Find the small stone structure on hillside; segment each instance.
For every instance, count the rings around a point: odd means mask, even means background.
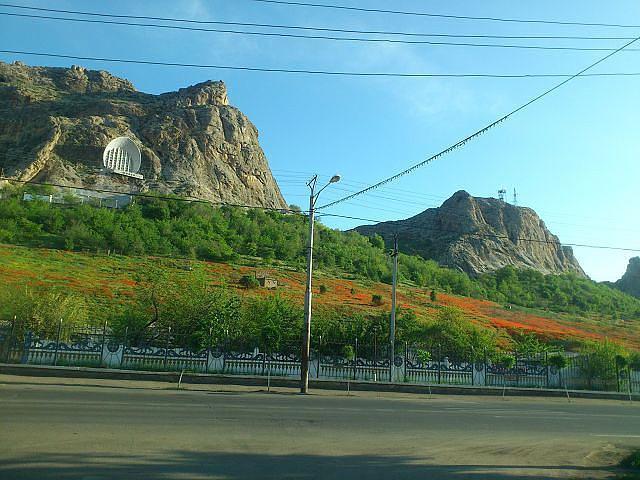
[[[276,289],[278,286],[278,282],[276,278],[269,276],[267,272],[256,272],[256,278],[262,288],[272,289]]]

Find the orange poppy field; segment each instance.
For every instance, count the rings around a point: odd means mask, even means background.
[[[214,285],[226,285],[244,296],[277,294],[303,304],[305,271],[284,265],[255,266],[256,259],[230,264],[166,258],[112,256],[44,249],[34,249],[0,244],[0,284],[4,288],[15,286],[56,287],[85,297],[92,313],[92,322],[99,324],[109,319],[112,312],[134,299],[138,292],[136,277],[153,267],[165,269],[168,275],[178,278],[197,268],[201,268]],[[615,320],[609,317],[585,316],[528,309],[437,291],[436,301],[430,299],[431,289],[402,284],[398,288],[398,307],[412,310],[422,321],[430,321],[442,307],[454,307],[460,309],[469,321],[483,327],[515,333],[532,333],[544,339],[562,340],[570,343],[574,341],[611,339],[633,349],[640,349],[640,328],[637,321]],[[364,314],[390,311],[391,286],[386,284],[350,278],[339,278],[319,270],[314,277],[314,304],[328,309],[350,310]],[[277,280],[279,286],[274,290],[260,288],[246,290],[238,284],[240,277],[257,273],[265,274]],[[382,297],[382,305],[372,301],[374,294]]]

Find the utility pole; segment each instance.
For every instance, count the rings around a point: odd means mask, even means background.
[[[395,354],[395,337],[396,315],[396,291],[397,281],[398,259],[398,237],[396,233],[394,236],[394,246],[392,254],[393,258],[392,292],[391,316],[390,319],[390,362],[389,379],[391,383],[393,380],[393,374]]]
[[[335,174],[326,185],[316,193],[315,192],[318,176],[316,175],[306,184],[310,189],[310,195],[308,216],[309,222],[309,234],[307,250],[307,271],[304,310],[304,322],[302,339],[301,358],[301,377],[300,392],[304,394],[308,393],[309,367],[310,346],[311,334],[312,300],[312,284],[313,262],[314,231],[315,211],[315,203],[320,193],[328,186],[339,181],[341,177]]]
[[[305,395],[308,391],[308,379],[310,347],[311,324],[312,302],[312,281],[313,259],[314,230],[315,212],[315,189],[317,182],[317,174],[306,184],[310,189],[310,196],[308,216],[309,224],[309,228],[307,252],[307,271],[304,310],[305,315],[304,319],[302,348],[301,353],[301,382],[300,391]]]

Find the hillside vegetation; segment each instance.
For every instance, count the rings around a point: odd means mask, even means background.
[[[38,201],[22,202],[22,189],[4,189],[4,198],[0,203],[0,242],[39,247],[131,255],[171,256],[220,262],[233,262],[242,256],[259,257],[264,264],[281,262],[296,268],[303,268],[305,258],[306,220],[305,215],[229,207],[214,208],[208,204],[142,198],[122,211],[77,204],[58,206]],[[440,267],[433,261],[401,254],[399,258],[399,279],[417,286],[500,303],[560,312],[605,315],[617,319],[640,319],[640,300],[602,284],[570,274],[546,275],[530,270],[519,270],[509,267],[473,279],[462,272]],[[389,283],[391,278],[391,269],[383,239],[378,236],[368,238],[355,232],[343,232],[318,225],[314,260],[319,269],[336,274]]]
[[[54,336],[62,317],[65,327],[74,328],[90,325],[101,329],[105,321],[117,332],[129,329],[130,338],[146,326],[164,331],[171,326],[173,334],[188,337],[189,341],[201,341],[211,327],[218,342],[220,332],[226,329],[229,336],[257,345],[267,341],[281,345],[298,344],[305,280],[304,270],[276,264],[265,267],[257,258],[241,258],[236,262],[223,263],[143,256],[112,255],[0,245],[0,319],[11,320],[15,315],[20,331],[34,330]],[[585,342],[600,341],[608,338],[633,349],[640,349],[640,323],[593,315],[561,314],[514,307],[507,308],[491,301],[445,293],[401,283],[398,290],[398,340],[432,344],[445,336],[457,351],[462,344],[480,349],[512,348],[532,335],[548,344],[577,349]],[[314,338],[323,335],[323,342],[353,342],[356,337],[363,344],[383,341],[388,332],[390,299],[390,285],[363,279],[336,278],[335,274],[320,270],[316,272],[314,288]],[[255,287],[249,282],[244,287],[242,278],[253,278],[257,272],[263,272],[278,280],[277,290]]]

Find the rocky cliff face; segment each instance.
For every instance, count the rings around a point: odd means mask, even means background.
[[[634,257],[629,260],[629,263],[626,271],[622,278],[615,282],[614,286],[624,292],[634,296],[640,298],[640,257]]]
[[[399,246],[401,251],[436,260],[441,265],[459,269],[473,275],[489,272],[510,265],[520,268],[530,268],[545,273],[573,272],[581,276],[586,276],[569,247],[560,247],[558,238],[549,232],[544,223],[532,209],[514,206],[494,198],[476,198],[463,191],[459,191],[437,208],[432,208],[406,220],[385,222],[376,225],[356,227],[357,232],[367,235],[380,234],[389,244],[395,232],[399,235]]]
[[[258,141],[258,131],[242,112],[229,104],[224,83],[210,81],[161,95],[152,95],[138,92],[129,81],[115,77],[105,71],[91,71],[80,67],[62,68],[28,67],[20,63],[8,64],[0,63],[0,166],[5,176],[23,180],[36,180],[72,186],[113,189],[124,192],[146,191],[150,190],[209,200],[281,208],[286,204],[270,171],[267,161]],[[118,136],[128,136],[139,146],[142,154],[142,180],[107,173],[102,168],[102,152],[109,141]]]

